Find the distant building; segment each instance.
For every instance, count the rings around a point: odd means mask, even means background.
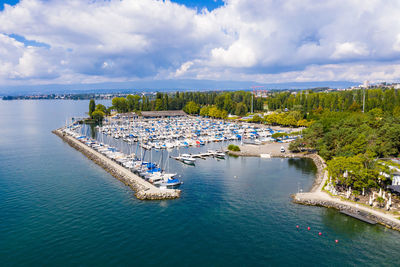
[[[158,118],[175,117],[180,117],[187,116],[187,114],[182,110],[169,110],[167,111],[143,111],[141,112],[141,116],[144,118]]]
[[[130,112],[126,113],[121,113],[117,114],[118,118],[124,119],[128,120],[127,119],[131,120],[129,119],[137,119],[139,116],[134,112]]]

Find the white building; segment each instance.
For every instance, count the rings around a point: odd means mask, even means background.
[[[393,173],[392,181],[392,185],[400,185],[400,173],[398,172],[394,172],[396,173]]]

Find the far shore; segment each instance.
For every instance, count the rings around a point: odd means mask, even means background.
[[[366,218],[392,229],[400,231],[400,223],[399,216],[387,211],[373,208],[367,205],[349,200],[346,200],[339,196],[333,196],[324,190],[324,186],[328,179],[328,174],[326,170],[326,165],[323,159],[318,155],[314,153],[292,153],[288,151],[289,143],[269,143],[261,145],[241,145],[239,152],[229,151],[228,154],[236,156],[248,156],[268,158],[276,157],[291,158],[311,158],[317,166],[317,173],[316,178],[309,192],[299,192],[292,195],[293,201],[299,204],[325,207],[328,208],[334,208],[342,211],[346,211],[355,214],[361,214]],[[285,148],[285,152],[281,152],[281,147]]]

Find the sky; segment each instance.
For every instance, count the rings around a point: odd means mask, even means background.
[[[230,81],[262,83],[274,83],[339,81],[360,82],[367,80],[374,82],[399,82],[400,76],[400,1],[376,0],[179,0],[172,1],[144,0],[12,0],[0,2],[0,86],[22,86],[27,85],[121,83],[140,81],[203,81]]]

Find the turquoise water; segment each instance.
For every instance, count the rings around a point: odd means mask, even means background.
[[[170,168],[180,174],[183,181],[181,198],[176,200],[145,202],[136,199],[131,190],[50,132],[64,124],[67,117],[84,115],[88,105],[88,101],[0,101],[0,262],[2,266],[36,265],[40,266],[103,265],[221,266],[281,266],[398,266],[398,249],[400,245],[400,233],[378,226],[372,226],[340,214],[334,210],[296,205],[291,202],[290,194],[297,192],[298,188],[308,189],[312,184],[316,170],[312,162],[306,159],[286,159],[230,158],[218,161],[213,159],[199,160],[195,167],[184,165],[171,160]],[[310,225],[311,231],[305,230]]]

